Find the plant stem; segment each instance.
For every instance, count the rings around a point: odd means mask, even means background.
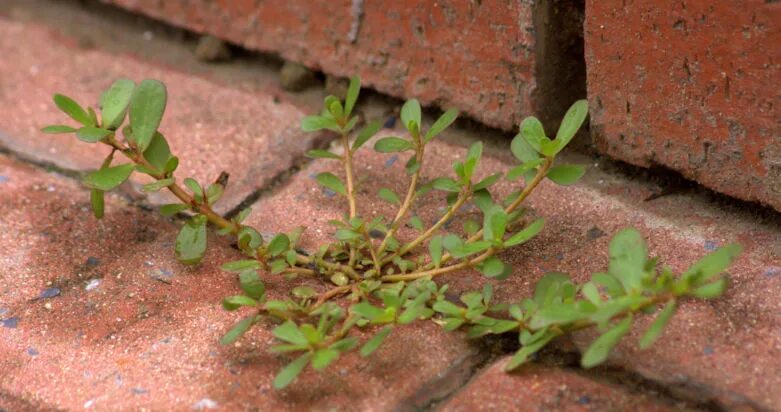
[[[419,144],[416,153],[416,159],[419,165],[412,177],[404,200],[398,211],[396,216],[393,221],[389,230],[378,249],[378,255],[382,256],[383,253],[389,241],[401,226],[403,220],[406,216],[412,206],[417,188],[417,184],[422,168],[424,152],[424,144]],[[382,263],[388,263],[384,259]]]
[[[546,176],[553,162],[553,158],[546,158],[532,180],[524,187],[523,191],[519,194],[518,198],[505,208],[505,213],[510,213],[519,207],[522,203],[533,191]],[[479,240],[483,235],[483,229],[480,229],[465,242],[470,243]],[[443,264],[452,259],[452,255],[446,252],[441,259],[440,264]],[[423,268],[430,268],[434,266],[431,263]]]
[[[458,210],[471,196],[469,187],[466,187],[464,191],[446,213],[433,225],[425,232],[409,243],[408,243],[403,246],[394,254],[383,260],[383,263],[387,263],[393,260],[394,256],[403,256],[421,243],[428,239],[442,226],[453,217]]]
[[[465,269],[482,262],[495,254],[497,250],[493,248],[488,248],[484,253],[473,259],[464,261],[450,266],[406,274],[390,275],[383,276],[381,280],[388,282],[408,281],[430,276],[433,277],[463,269]]]

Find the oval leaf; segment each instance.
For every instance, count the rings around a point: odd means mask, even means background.
[[[585,167],[580,165],[559,165],[551,168],[548,172],[547,177],[555,183],[564,186],[576,183],[585,173]]]
[[[135,87],[135,81],[123,78],[115,81],[107,91],[103,95],[101,101],[101,110],[103,127],[113,130],[120,126],[124,119]]]
[[[146,150],[159,126],[163,116],[167,102],[167,93],[165,85],[159,81],[150,79],[146,79],[141,82],[135,90],[131,98],[129,111],[130,117],[130,123],[133,133],[133,138],[137,146],[142,152]]]
[[[104,191],[110,191],[128,179],[134,169],[134,165],[130,163],[102,169],[101,169],[88,173],[82,182],[90,189],[98,189]]]

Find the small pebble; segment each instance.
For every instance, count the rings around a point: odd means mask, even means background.
[[[93,266],[91,267],[97,266],[100,262],[98,258],[91,256],[87,258],[86,263],[87,266]]]
[[[5,183],[9,181],[9,178],[6,176],[0,175],[0,183]]]
[[[396,120],[396,116],[389,116],[385,121],[383,125],[383,128],[388,129],[393,129],[395,126]]]
[[[218,403],[215,401],[208,398],[204,398],[196,402],[192,407],[192,409],[198,410],[211,409],[215,409],[218,407]]]
[[[149,390],[142,388],[133,388],[132,387],[131,392],[136,395],[148,394],[149,392]]]
[[[719,247],[718,246],[717,242],[710,240],[706,240],[704,243],[704,248],[705,250],[710,252],[715,250]]]
[[[99,286],[101,282],[100,279],[91,279],[87,284],[85,287],[85,290],[89,291],[94,289],[98,287]]]
[[[711,355],[714,353],[714,349],[710,346],[705,346],[703,350],[703,353],[706,355]]]
[[[775,277],[781,275],[781,267],[773,266],[769,267],[768,267],[764,273],[765,277]],[[0,314],[2,314],[1,310]]]
[[[591,403],[590,402],[590,398],[586,395],[582,395],[584,396],[579,397],[578,402],[579,404],[583,404],[583,405]]]
[[[603,231],[599,228],[595,226],[594,226],[587,231],[587,238],[590,240],[594,240],[601,237],[605,235],[605,232]]]
[[[336,194],[337,193],[332,190],[327,188],[323,188],[322,191],[325,196],[329,198],[334,197]]]
[[[49,302],[48,302],[44,304],[44,308],[48,310],[52,310],[52,304]]]
[[[35,348],[31,347],[30,346],[27,350],[27,353],[31,356],[35,356],[39,355],[39,353]]]
[[[61,292],[59,288],[53,287],[45,289],[39,294],[39,299],[52,298],[60,295]]]
[[[394,155],[388,159],[385,163],[385,167],[390,167],[398,160],[398,156],[396,155]]]
[[[19,319],[18,317],[12,317],[0,321],[5,328],[15,329],[17,327]]]

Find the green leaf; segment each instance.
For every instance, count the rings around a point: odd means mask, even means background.
[[[134,165],[130,163],[101,169],[88,173],[84,178],[83,182],[89,189],[97,189],[105,191],[110,191],[128,179],[134,169]]]
[[[546,274],[535,284],[534,300],[539,306],[544,307],[555,301],[557,297],[561,297],[562,285],[571,284],[571,280],[566,274],[558,272],[551,272]]]
[[[195,179],[188,177],[189,178],[185,178],[183,182],[186,187],[188,187],[196,198],[203,198],[204,192],[203,194],[203,190],[201,186]]]
[[[621,338],[629,332],[632,324],[632,317],[628,316],[611,329],[606,332],[596,339],[585,352],[581,359],[581,365],[585,368],[590,368],[601,363],[606,359],[611,349],[619,342]]]
[[[454,122],[458,115],[458,111],[455,109],[449,109],[438,118],[425,135],[424,140],[426,142],[428,142],[443,131],[448,127]]]
[[[624,295],[625,291],[618,279],[611,275],[607,273],[595,273],[592,277],[592,282],[599,285],[603,286],[611,297],[616,297]]]
[[[102,95],[101,102],[102,123],[104,128],[114,130],[121,125],[126,115],[127,109],[135,88],[135,82],[128,79],[122,78],[115,81],[106,92]]]
[[[236,295],[224,298],[222,304],[224,309],[231,311],[235,310],[243,306],[257,306],[257,301],[250,297],[243,295]]]
[[[272,256],[276,256],[287,250],[290,244],[289,239],[286,234],[281,233],[274,236],[269,243],[267,247],[267,252]]]
[[[514,234],[507,239],[504,243],[504,247],[510,247],[518,245],[526,242],[531,239],[535,236],[543,229],[544,223],[544,219],[540,218],[530,224],[522,230]]]
[[[511,266],[504,263],[497,256],[491,256],[484,261],[482,263],[478,268],[481,272],[481,273],[487,277],[502,280],[508,277],[512,270]]]
[[[507,173],[506,178],[509,181],[514,181],[523,176],[525,177],[530,174],[532,176],[526,179],[531,179],[535,174],[534,170],[545,161],[542,159],[537,159],[525,163],[516,167],[512,169]]]
[[[220,342],[222,345],[226,345],[234,343],[237,340],[255,323],[255,315],[253,315],[243,319],[234,325],[234,327],[230,330],[221,338]]]
[[[335,234],[336,238],[341,241],[349,241],[358,239],[363,237],[362,235],[352,230],[348,229],[338,229]]]
[[[224,188],[222,184],[216,183],[209,185],[206,191],[206,196],[209,204],[213,205],[221,198],[224,192]]]
[[[78,139],[88,143],[94,143],[99,141],[105,137],[111,134],[111,132],[107,130],[95,127],[86,126],[81,128],[76,131],[76,135]]]
[[[639,232],[631,227],[620,231],[614,236],[609,245],[609,251],[610,259],[608,269],[609,273],[621,281],[624,288],[627,292],[642,290],[642,280],[644,275],[648,251],[644,240]]]
[[[357,346],[359,342],[358,338],[354,337],[349,337],[340,340],[336,342],[329,346],[330,349],[333,349],[343,353],[351,350]]]
[[[435,267],[439,267],[441,261],[443,245],[443,237],[440,235],[436,235],[431,238],[428,245],[429,251],[430,257],[431,255],[431,260]]]
[[[362,146],[381,129],[382,125],[379,121],[371,121],[359,132],[352,146],[352,151],[356,151]]]
[[[157,173],[162,173],[167,172],[170,167],[168,163],[171,158],[171,153],[170,148],[164,136],[160,132],[155,132],[147,148],[144,152],[144,157],[154,168]]]
[[[457,182],[452,179],[442,177],[444,178],[437,178],[431,182],[434,189],[455,193],[461,191],[461,186]]]
[[[582,285],[581,292],[592,304],[597,305],[601,304],[602,300],[598,289],[595,283],[591,282]]]
[[[400,115],[403,125],[409,129],[410,122],[414,122],[419,128],[422,124],[421,119],[421,110],[420,103],[415,99],[410,99],[402,106]],[[408,130],[412,133],[416,131]]]
[[[284,341],[295,344],[307,345],[309,342],[296,324],[292,320],[288,320],[283,323],[275,328],[271,333],[277,338]]]
[[[400,200],[398,196],[391,190],[386,188],[381,188],[378,192],[378,196],[382,199],[390,203],[398,205],[400,204]]]
[[[350,81],[346,95],[345,104],[344,110],[345,116],[349,117],[354,107],[360,92],[361,84],[359,76],[355,76],[350,79]]]
[[[564,186],[576,183],[585,173],[585,167],[580,165],[561,165],[552,167],[547,173],[547,177],[555,183]]]
[[[703,257],[683,273],[683,278],[695,283],[706,282],[715,276],[725,271],[731,265],[734,260],[742,251],[742,247],[737,244],[730,244],[719,249]]]
[[[76,129],[69,126],[63,125],[51,125],[43,128],[41,130],[43,133],[54,134],[71,133],[76,132]]]
[[[85,126],[96,126],[92,121],[90,117],[84,109],[79,104],[69,97],[59,94],[55,94],[53,99],[57,107],[74,120]]]
[[[479,182],[473,187],[472,191],[477,191],[485,189],[491,186],[497,182],[501,177],[503,173],[496,173],[485,178]]]
[[[320,349],[315,352],[312,361],[312,367],[316,370],[321,370],[325,368],[333,362],[339,358],[340,352],[334,349],[324,348],[325,349]]]
[[[640,348],[644,349],[651,346],[661,335],[665,327],[676,311],[677,305],[676,301],[670,301],[658,315],[652,324],[648,328],[640,339],[639,344]]]
[[[239,274],[240,288],[250,297],[257,300],[262,299],[265,293],[265,287],[262,281],[259,277],[255,269],[250,270],[245,270]]]
[[[147,192],[156,192],[171,185],[175,183],[175,178],[167,178],[165,179],[161,179],[156,181],[152,183],[146,184],[142,186],[142,191]]]
[[[464,313],[464,309],[461,307],[449,301],[445,300],[441,300],[436,302],[432,305],[432,309],[439,313],[442,313],[447,315],[461,317]]]
[[[90,193],[91,203],[92,210],[94,215],[97,219],[101,219],[104,215],[104,191],[97,189],[92,189]]]
[[[487,211],[484,217],[483,234],[485,240],[501,242],[504,235],[508,219],[507,215],[501,207],[495,206]]]
[[[339,131],[340,127],[333,118],[324,116],[316,116],[308,116],[302,119],[301,126],[302,130],[306,132],[311,132],[318,131],[324,129],[335,131]]]
[[[531,355],[537,352],[555,337],[555,335],[551,333],[547,333],[539,339],[524,346],[516,352],[516,353],[505,366],[505,371],[510,371],[515,369],[526,362]]]
[[[189,208],[186,204],[168,204],[160,207],[160,214],[167,217],[175,215]]]
[[[550,142],[550,140],[546,137],[542,123],[536,117],[528,117],[520,124],[520,133],[524,140],[532,149],[538,153],[542,153],[542,147],[544,143]],[[533,160],[530,157],[528,161]]]
[[[583,123],[588,113],[588,103],[586,99],[576,101],[568,110],[563,119],[556,136],[556,154],[569,143]]]
[[[726,289],[728,282],[726,278],[722,278],[707,284],[698,287],[690,292],[691,295],[699,298],[708,299],[714,298],[719,296],[723,294]]]
[[[273,387],[276,389],[282,389],[291,383],[301,372],[309,362],[312,357],[312,353],[306,353],[301,356],[289,364],[278,373],[273,382]]]
[[[381,153],[386,153],[401,152],[409,150],[413,148],[412,142],[398,137],[386,137],[379,140],[375,143],[374,150]]]
[[[135,142],[139,149],[143,152],[147,148],[159,126],[163,116],[167,102],[167,93],[165,85],[160,81],[149,79],[145,79],[136,87],[131,98],[129,110],[130,122]]]
[[[542,308],[537,311],[532,318],[529,326],[534,329],[538,329],[557,324],[567,324],[576,321],[585,317],[585,314],[581,313],[573,304],[555,303]]]
[[[409,225],[411,226],[415,229],[419,231],[423,231],[423,223],[421,219],[417,216],[412,216],[409,220]]]
[[[230,272],[236,272],[240,273],[249,269],[260,269],[261,265],[259,261],[252,259],[246,259],[244,260],[239,260],[226,263],[221,266],[221,269]]]
[[[181,229],[177,237],[175,245],[175,250],[177,259],[184,264],[196,264],[200,262],[205,252],[207,243],[206,222],[206,218],[201,215],[198,215],[187,222]]]
[[[319,184],[339,194],[346,195],[346,189],[344,184],[338,177],[333,174],[329,172],[325,172],[317,175],[316,180]]]
[[[382,343],[390,333],[392,330],[392,326],[386,326],[382,329],[374,336],[365,343],[360,350],[360,354],[362,357],[366,357],[372,354]]]
[[[531,162],[539,160],[539,154],[535,150],[526,140],[523,136],[523,133],[518,133],[514,138],[511,143],[511,151],[516,158],[525,164]]]
[[[337,159],[341,159],[341,156],[326,150],[314,149],[316,150],[311,150],[306,153],[306,156],[312,158],[320,158]]]
[[[485,241],[475,241],[477,242],[468,243],[455,247],[449,249],[452,256],[456,258],[463,258],[486,250],[491,246],[491,242]],[[445,244],[446,248],[449,245]]]
[[[483,146],[482,142],[476,142],[469,148],[464,165],[464,176],[466,180],[471,179],[478,164],[482,155],[483,150]]]

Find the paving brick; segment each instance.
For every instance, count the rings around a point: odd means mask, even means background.
[[[480,411],[626,411],[663,411],[686,410],[682,405],[664,401],[650,394],[628,390],[624,387],[587,378],[575,372],[560,368],[538,365],[528,365],[510,374],[502,370],[510,358],[504,358],[497,361],[474,379],[440,407],[441,411],[463,412]]]
[[[559,117],[570,103],[584,94],[581,33],[583,1],[569,2],[532,2],[517,0],[501,2],[429,1],[310,1],[298,0],[281,3],[191,1],[113,0],[115,4],[197,32],[205,32],[251,49],[275,52],[287,59],[302,63],[330,74],[348,77],[357,74],[369,85],[385,93],[401,97],[418,97],[423,103],[446,107],[458,107],[483,123],[506,129],[516,128],[522,117],[535,112],[546,118]]]
[[[181,158],[180,168],[176,174],[180,179],[191,175],[205,183],[213,182],[223,170],[231,170],[230,184],[217,210],[226,212],[258,189],[267,185],[278,175],[289,169],[316,140],[316,136],[301,134],[298,125],[303,113],[290,103],[276,102],[271,95],[241,92],[170,68],[155,66],[126,55],[113,55],[106,51],[79,48],[74,39],[59,36],[42,27],[0,19],[0,48],[4,56],[0,64],[0,103],[6,112],[0,121],[0,143],[15,151],[36,159],[53,163],[62,168],[83,170],[98,167],[107,153],[106,147],[82,143],[70,135],[46,135],[38,131],[44,125],[67,122],[66,116],[59,112],[51,100],[54,93],[60,92],[71,96],[83,104],[95,105],[100,93],[119,77],[128,77],[138,81],[144,78],[158,78],[167,84],[169,92],[169,106],[161,130],[167,137],[174,153]],[[166,203],[172,199],[162,191],[148,199],[153,203]]]
[[[0,156],[0,265],[0,369],[0,408],[41,410],[50,408],[70,410],[178,410],[214,406],[222,409],[325,410],[390,410],[400,404],[416,405],[409,401],[425,383],[446,376],[454,365],[469,369],[476,356],[474,350],[459,335],[447,334],[431,323],[396,330],[372,357],[346,356],[338,366],[321,373],[305,372],[296,384],[283,391],[272,390],[270,382],[288,359],[266,352],[272,341],[271,325],[255,327],[237,346],[220,347],[217,340],[241,316],[221,309],[221,297],[237,293],[234,276],[218,269],[221,263],[239,258],[238,252],[216,236],[210,235],[212,245],[201,265],[187,268],[174,261],[172,250],[177,225],[138,208],[127,206],[120,197],[108,197],[105,221],[91,218],[86,193],[73,181]],[[266,279],[270,296],[280,299],[292,285],[274,275]],[[57,288],[57,293],[40,299],[42,291]]]
[[[588,93],[590,102],[592,137],[598,148],[611,156],[642,166],[661,166],[681,172],[685,176],[715,190],[746,200],[757,201],[781,210],[781,133],[778,88],[773,86],[781,83],[781,50],[777,45],[781,43],[781,3],[756,0],[735,0],[720,2],[677,1],[647,3],[607,0],[589,2],[586,12],[585,33]]]
[[[716,247],[732,242],[742,243],[745,251],[730,270],[732,285],[724,298],[710,302],[688,302],[683,305],[661,341],[648,350],[640,351],[635,343],[650,319],[640,320],[633,333],[609,359],[608,364],[639,374],[669,388],[677,396],[697,402],[713,402],[726,408],[770,409],[781,402],[778,393],[765,390],[769,386],[781,385],[781,336],[777,332],[781,319],[781,278],[776,274],[781,256],[781,228],[774,216],[764,220],[745,211],[718,206],[692,194],[670,195],[651,201],[644,200],[657,189],[651,185],[608,174],[591,166],[583,182],[571,187],[557,186],[546,180],[528,200],[529,214],[546,217],[546,229],[530,243],[507,252],[502,256],[515,267],[514,275],[502,282],[494,282],[497,300],[514,301],[531,295],[535,281],[548,271],[567,271],[579,282],[587,281],[590,274],[607,269],[607,245],[612,234],[627,226],[637,227],[648,240],[652,255],[660,256],[664,264],[680,272]],[[327,241],[333,229],[327,229],[327,220],[341,217],[346,210],[346,201],[317,186],[313,178],[318,172],[331,171],[340,174],[338,162],[317,161],[304,170],[272,196],[260,199],[248,221],[266,231],[287,231],[301,224],[311,227],[304,235],[304,245],[312,249]],[[389,214],[393,211],[375,196],[379,187],[389,187],[402,194],[404,188],[404,165],[408,159],[361,150],[356,168],[360,179],[358,210],[365,215]],[[467,149],[438,142],[430,148],[423,181],[450,172],[452,163],[465,155]],[[487,279],[471,271],[441,277],[455,293],[482,288]],[[445,205],[443,195],[429,195],[414,212],[429,224],[439,216]],[[510,169],[507,151],[500,151],[495,156],[486,158],[480,170],[480,176]],[[465,207],[460,217],[447,227],[457,231],[466,216],[480,214],[475,208]],[[592,331],[575,335],[575,341],[582,350],[596,337]],[[512,189],[503,181],[496,192],[506,194]],[[588,158],[576,156],[569,161],[581,164],[591,162]],[[408,239],[415,232],[405,227],[400,236]]]

